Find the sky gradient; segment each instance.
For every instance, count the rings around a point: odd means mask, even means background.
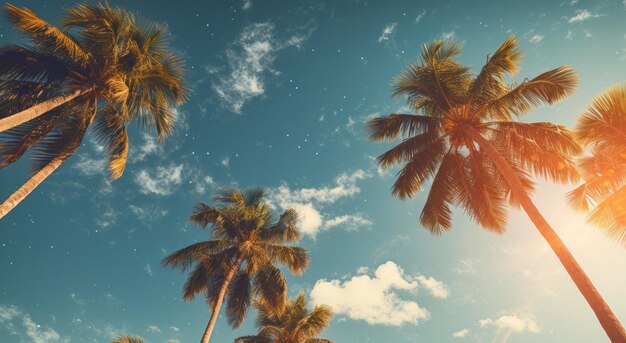
[[[198,341],[210,314],[202,297],[188,304],[180,298],[185,275],[158,265],[166,254],[208,237],[187,219],[195,202],[206,201],[218,187],[267,186],[271,203],[278,209],[293,207],[301,212],[302,245],[310,250],[311,264],[302,277],[288,276],[289,295],[305,292],[313,301],[332,305],[337,313],[324,337],[338,342],[608,342],[589,307],[525,214],[512,210],[506,235],[499,236],[481,229],[465,216],[462,209],[454,209],[453,231],[436,238],[419,227],[418,217],[426,195],[425,190],[409,201],[396,200],[389,192],[397,170],[378,170],[374,159],[391,145],[368,142],[363,122],[372,117],[407,110],[403,99],[392,99],[390,83],[403,67],[415,60],[423,43],[442,38],[455,38],[465,45],[460,61],[477,71],[510,33],[517,36],[525,56],[520,72],[510,81],[519,82],[566,63],[580,73],[581,83],[574,95],[562,102],[530,112],[524,121],[548,121],[571,126],[596,94],[626,78],[626,1],[402,1],[206,1],[110,1],[168,27],[172,47],[186,59],[192,98],[178,110],[179,121],[173,135],[160,143],[132,126],[129,161],[123,178],[112,182],[106,179],[106,156],[91,135],[71,158],[0,223],[0,342],[106,342],[121,332],[137,333],[151,342]],[[573,252],[619,318],[626,321],[626,252],[565,205],[563,194],[575,186],[559,186],[540,182],[533,199]],[[28,178],[28,163],[25,159],[0,171],[0,192],[5,198]],[[71,1],[14,1],[56,24]],[[215,343],[254,333],[253,312],[241,329],[232,331],[220,316],[212,338]],[[24,40],[4,20],[0,20],[0,44],[18,43]]]

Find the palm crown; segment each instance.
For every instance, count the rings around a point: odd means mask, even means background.
[[[203,228],[211,224],[211,240],[194,244],[177,251],[163,259],[162,264],[177,267],[184,271],[193,267],[183,288],[184,299],[190,301],[199,293],[203,292],[214,313],[221,287],[227,285],[227,302],[226,315],[229,323],[234,327],[240,326],[254,297],[266,305],[279,310],[284,309],[286,296],[286,283],[283,273],[277,268],[277,264],[285,265],[295,274],[301,274],[308,265],[309,259],[306,249],[290,245],[300,239],[300,235],[296,228],[298,214],[293,210],[287,210],[276,220],[274,211],[264,199],[265,190],[256,188],[243,191],[233,189],[219,191],[212,199],[222,207],[214,207],[199,202],[195,207],[190,220]]]
[[[259,330],[259,334],[255,336],[246,336],[235,339],[235,343],[332,343],[330,340],[315,338],[325,330],[330,323],[333,315],[330,307],[323,305],[315,306],[313,310],[309,311],[304,293],[300,293],[297,297],[288,301],[285,307],[284,311],[278,312],[274,309],[262,303],[255,304],[257,311],[256,323]]]
[[[577,137],[582,145],[590,149],[591,155],[579,158],[579,166],[585,182],[568,194],[569,201],[576,208],[586,212],[590,211],[588,218],[590,222],[597,224],[606,230],[607,234],[626,246],[626,85],[618,85],[611,88],[601,95],[594,99],[588,109],[579,119],[576,131]]]
[[[95,5],[79,4],[69,10],[62,20],[65,30],[59,29],[43,20],[30,10],[6,5],[6,16],[17,30],[27,35],[33,44],[25,46],[10,45],[0,48],[0,86],[4,89],[0,96],[0,118],[7,117],[18,111],[35,105],[71,90],[81,91],[78,96],[38,117],[4,133],[0,156],[0,167],[18,160],[30,147],[34,150],[35,171],[45,166],[51,159],[71,155],[80,143],[88,126],[95,122],[95,134],[107,146],[110,159],[109,168],[113,179],[122,176],[128,151],[127,123],[137,118],[161,137],[171,133],[175,117],[173,107],[185,101],[188,91],[184,88],[182,59],[169,51],[161,26],[150,24],[139,27],[132,14],[123,9],[104,4]]]
[[[411,65],[393,82],[395,96],[407,96],[408,103],[418,114],[394,114],[370,120],[368,124],[371,140],[386,141],[401,137],[403,141],[380,156],[377,161],[381,167],[388,168],[397,164],[403,164],[393,188],[393,194],[401,198],[411,197],[420,190],[426,181],[432,177],[432,185],[420,217],[422,225],[435,234],[439,234],[451,228],[451,205],[457,205],[482,226],[496,232],[503,232],[506,224],[506,201],[517,205],[515,195],[494,164],[470,133],[477,132],[489,142],[514,170],[526,192],[533,191],[534,184],[528,171],[559,182],[569,182],[579,178],[571,156],[581,152],[571,132],[562,126],[546,123],[523,123],[516,120],[518,116],[543,103],[551,104],[571,94],[579,79],[574,71],[565,66],[544,73],[530,80],[526,79],[518,85],[508,85],[505,81],[506,74],[516,74],[521,56],[515,37],[509,37],[487,61],[477,76],[454,59],[461,52],[461,46],[454,42],[437,41],[424,47],[419,62]]]

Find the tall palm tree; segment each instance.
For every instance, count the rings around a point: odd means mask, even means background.
[[[570,252],[530,199],[534,186],[531,173],[562,183],[576,181],[579,176],[571,157],[581,151],[571,132],[564,127],[548,123],[524,123],[517,120],[518,116],[543,103],[552,104],[572,93],[578,81],[577,74],[567,66],[556,68],[517,85],[506,85],[505,77],[518,71],[518,63],[522,57],[515,38],[510,36],[487,61],[478,74],[474,75],[469,68],[460,64],[455,58],[461,52],[461,46],[454,42],[437,41],[424,46],[420,61],[407,67],[394,81],[395,96],[407,96],[408,103],[418,114],[394,114],[373,119],[367,124],[373,141],[387,141],[399,137],[403,138],[402,142],[380,156],[377,161],[382,168],[403,164],[392,189],[393,194],[401,198],[411,197],[420,190],[428,179],[432,178],[432,184],[420,217],[421,224],[432,233],[439,235],[451,229],[451,205],[461,206],[471,218],[486,229],[503,234],[506,225],[507,203],[523,209],[555,253],[595,313],[605,331],[613,342],[626,342],[626,334],[621,324]]]
[[[161,139],[172,132],[175,118],[174,106],[185,102],[188,92],[184,87],[182,59],[169,51],[163,29],[156,25],[139,26],[135,24],[132,14],[123,9],[100,4],[96,6],[82,4],[68,10],[63,22],[68,31],[62,31],[42,20],[29,10],[7,5],[6,14],[17,29],[28,34],[33,42],[31,46],[6,46],[0,49],[0,106],[0,117],[12,121],[22,115],[13,113],[21,108],[29,107],[21,113],[29,113],[27,121],[16,119],[18,124],[0,135],[0,168],[17,161],[28,149],[33,150],[34,175],[0,206],[0,219],[11,210],[78,149],[88,127],[93,124],[96,137],[107,146],[111,179],[119,178],[124,171],[129,145],[126,125],[137,119]],[[67,88],[75,95],[69,98]],[[60,96],[66,100],[59,103]]]
[[[283,312],[279,312],[263,303],[255,303],[257,314],[256,323],[259,330],[258,335],[252,336],[246,336],[235,339],[234,343],[332,343],[332,341],[325,339],[315,338],[327,328],[333,316],[331,308],[325,305],[316,305],[312,311],[308,311],[307,301],[304,294],[300,293],[297,297],[288,301]]]
[[[571,204],[576,208],[585,212],[590,212],[588,218],[589,222],[596,224],[605,229],[607,234],[626,247],[626,84],[612,86],[602,94],[594,99],[588,110],[579,117],[576,133],[577,138],[582,145],[590,149],[591,155],[580,158],[579,165],[585,182],[567,195]]]
[[[235,189],[220,190],[212,199],[220,206],[213,207],[201,202],[195,205],[190,220],[203,228],[212,223],[211,240],[190,245],[173,253],[162,260],[162,265],[176,267],[184,271],[193,267],[183,288],[183,298],[189,302],[199,293],[203,292],[212,314],[201,340],[202,343],[208,342],[217,319],[223,300],[227,297],[226,314],[227,320],[232,327],[238,327],[243,323],[251,302],[255,297],[259,301],[279,311],[284,308],[286,297],[286,285],[284,276],[275,264],[283,264],[296,274],[301,274],[308,265],[309,257],[306,249],[291,245],[300,239],[300,234],[296,228],[298,215],[295,210],[290,209],[283,212],[277,220],[274,212],[264,198],[265,190],[261,188],[254,188],[243,191]]]

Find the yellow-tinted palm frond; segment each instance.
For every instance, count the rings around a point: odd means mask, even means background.
[[[585,182],[568,194],[568,200],[573,207],[586,212],[590,211],[588,220],[604,229],[608,235],[626,246],[626,84],[613,86],[596,98],[589,107],[579,118],[576,130],[576,136],[581,143],[590,150],[591,155],[579,159],[579,166]]]
[[[493,100],[488,102],[479,109],[477,115],[490,117],[495,119],[508,120],[515,116],[523,114],[535,107],[543,103],[551,104],[563,99],[572,93],[578,84],[579,79],[577,73],[567,66],[563,66],[544,73],[511,89],[503,95]]]
[[[500,96],[505,86],[503,82],[507,74],[515,74],[519,69],[518,63],[522,60],[523,55],[518,48],[518,39],[513,36],[509,36],[505,41],[487,61],[477,76],[473,81],[469,91],[469,101],[474,107],[479,106]]]
[[[458,163],[456,160],[456,153],[448,152],[442,160],[438,170],[434,177],[429,193],[420,216],[420,222],[427,230],[436,235],[440,235],[451,228],[451,211],[450,207],[454,202],[457,197],[458,190],[456,184],[453,173],[454,167],[454,163]]]
[[[16,29],[28,35],[34,42],[36,46],[53,54],[59,54],[67,57],[79,64],[85,65],[91,60],[91,55],[87,52],[67,33],[62,31],[54,26],[43,20],[30,10],[26,8],[21,8],[8,4],[4,7],[6,16]]]
[[[392,194],[402,199],[413,196],[416,193],[421,190],[422,186],[427,179],[435,173],[438,165],[442,159],[447,149],[446,142],[439,139],[430,144],[419,152],[413,155],[413,159],[407,162],[400,171],[396,180],[392,188]]]
[[[579,117],[576,132],[577,137],[582,144],[592,148],[609,146],[626,146],[626,84],[622,84],[613,86],[594,99],[592,103],[586,111]]]
[[[127,334],[123,334],[123,335],[117,337],[113,339],[112,343],[145,343],[145,341],[140,336]]]

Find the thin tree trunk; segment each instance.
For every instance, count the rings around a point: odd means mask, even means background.
[[[243,261],[243,256],[240,256],[225,277],[224,281],[220,288],[217,299],[215,305],[211,310],[211,316],[201,340],[201,343],[208,343],[212,333],[214,327],[218,317],[219,311],[223,302],[226,292],[231,281],[235,273]]]
[[[36,188],[53,172],[62,164],[65,159],[66,158],[58,157],[51,161],[44,167],[36,173],[7,199],[0,206],[0,219],[2,218],[14,208]]]
[[[0,119],[0,133],[8,130],[40,116],[53,109],[70,101],[77,97],[92,91],[93,87],[78,89],[74,91],[63,94],[44,101],[27,109],[4,118]]]
[[[609,338],[614,343],[626,343],[626,332],[618,319],[566,246],[536,207],[524,189],[514,170],[498,152],[489,141],[473,128],[468,126],[465,130],[469,137],[480,146],[495,165],[507,182],[526,213],[560,260],[569,275],[592,309]]]

